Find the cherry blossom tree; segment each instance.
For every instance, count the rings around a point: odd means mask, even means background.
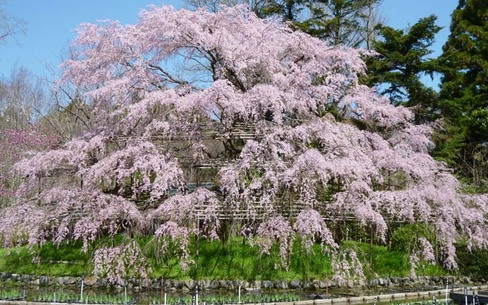
[[[103,236],[146,234],[160,241],[160,251],[173,251],[169,244],[176,244],[184,266],[191,263],[190,238],[224,239],[227,220],[232,219],[237,229],[265,254],[277,243],[284,267],[297,237],[307,250],[317,242],[334,257],[334,267],[348,266],[346,274],[338,274],[338,279],[348,277],[358,263],[356,254],[350,250],[342,250],[331,229],[335,222],[350,218],[373,230],[381,241],[385,239],[389,221],[430,223],[435,229],[442,249],[442,263],[448,268],[456,268],[454,241],[463,236],[471,246],[484,247],[488,246],[487,195],[463,195],[461,185],[445,166],[429,156],[432,128],[426,125],[414,125],[412,111],[400,106],[396,107],[371,89],[358,83],[358,77],[365,72],[361,51],[327,44],[306,34],[293,31],[275,20],[261,20],[242,5],[216,12],[177,10],[164,6],[141,11],[138,24],[125,25],[115,22],[81,25],[73,45],[76,57],[65,62],[63,81],[74,83],[95,110],[90,131],[58,148],[40,153],[17,164],[16,169],[26,178],[18,191],[18,203],[2,213],[0,225],[0,237],[6,245],[27,242],[34,245],[49,240],[58,243],[69,240],[83,240],[85,247]],[[111,268],[121,252],[134,253],[142,263],[136,242],[97,251],[97,270],[115,281],[122,278],[126,265]],[[424,238],[418,253],[431,260],[432,245]]]

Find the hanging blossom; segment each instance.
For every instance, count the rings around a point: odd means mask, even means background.
[[[318,240],[322,246],[322,247],[329,246],[334,249],[338,249],[338,245],[335,242],[332,235],[323,218],[320,213],[312,209],[308,209],[301,211],[297,218],[293,227],[294,231],[300,236],[302,237],[302,242],[304,247],[309,254],[314,243]]]
[[[123,149],[113,152],[103,159],[103,162],[99,162],[80,172],[85,183],[90,186],[105,185],[109,187],[113,184],[120,185],[121,191],[125,191],[125,186],[131,190],[134,199],[144,193],[148,193],[152,200],[156,200],[164,197],[169,189],[178,189],[182,187],[182,171],[176,163],[168,160],[166,156],[158,152],[157,148],[153,143],[136,141],[135,143],[130,143]]]
[[[331,265],[334,275],[332,279],[340,286],[346,286],[350,287],[355,285],[356,280],[360,286],[364,286],[366,277],[365,277],[362,265],[355,251],[351,249],[346,249],[344,250],[332,253]]]
[[[160,248],[162,252],[167,254],[172,249],[174,250],[170,254],[180,258],[180,264],[183,270],[187,270],[190,264],[194,264],[194,262],[191,258],[190,249],[190,235],[197,234],[197,230],[194,228],[188,228],[184,226],[180,226],[176,223],[172,221],[166,221],[165,223],[161,224],[154,234],[161,242],[161,246]]]
[[[35,154],[51,148],[60,140],[57,136],[44,132],[37,126],[18,129],[6,129],[0,130],[0,201],[9,202],[14,198],[15,193],[15,189],[20,183],[18,177],[15,173],[15,164],[24,158],[31,157]]]
[[[424,237],[421,237],[417,239],[414,246],[414,250],[410,253],[409,257],[410,267],[410,276],[414,278],[416,275],[416,270],[418,267],[420,262],[423,261],[431,264],[435,264],[436,262],[434,251],[432,244]]]
[[[34,245],[43,243],[48,240],[49,236],[44,231],[42,225],[43,221],[46,217],[46,213],[33,204],[22,204],[24,205],[5,208],[0,211],[0,216],[2,220],[0,223],[0,241],[4,247],[13,247],[28,244]]]
[[[255,242],[259,247],[262,254],[271,254],[271,246],[277,242],[279,243],[279,255],[282,263],[287,269],[289,266],[289,256],[291,253],[291,249],[294,240],[294,236],[292,228],[287,220],[282,216],[271,216],[261,223],[258,227],[256,233],[257,236]]]
[[[42,193],[36,206],[31,203],[18,204],[8,208],[1,215],[6,219],[0,223],[0,235],[6,245],[12,246],[27,238],[28,243],[32,246],[43,243],[47,240],[51,240],[58,244],[64,241],[73,240],[82,240],[85,252],[89,244],[106,232],[111,235],[131,230],[138,230],[145,227],[145,219],[134,204],[122,198],[97,191],[70,190],[55,188]],[[7,217],[7,215],[19,215],[14,217]]]
[[[150,217],[153,221],[171,221],[181,226],[192,226],[201,220],[203,225],[195,225],[195,232],[211,239],[218,239],[217,232],[220,226],[219,215],[220,203],[215,193],[203,188],[198,188],[191,193],[184,195],[174,195],[160,204],[158,208],[151,212]]]
[[[136,241],[132,240],[126,244],[116,247],[105,248],[96,250],[94,254],[94,261],[95,265],[94,270],[95,275],[108,278],[109,282],[121,285],[126,286],[128,280],[133,278],[144,279],[148,278],[148,273],[150,272],[147,261]]]
[[[410,269],[410,277],[415,278],[416,276],[416,270],[417,266],[420,261],[420,260],[416,253],[411,253],[409,257]]]
[[[431,263],[435,263],[435,257],[433,248],[431,244],[425,237],[421,237],[419,240],[422,250],[422,256],[424,260]]]
[[[190,237],[194,235],[214,240],[219,238],[217,232],[220,227],[219,212],[220,203],[214,193],[202,188],[198,188],[192,193],[185,195],[176,195],[166,200],[155,210],[151,213],[150,218],[158,227],[154,233],[157,238],[162,241],[160,250],[164,253],[168,253],[172,248],[174,252],[169,254],[175,255],[181,258],[181,264],[184,269],[188,268],[188,265],[193,263],[190,253]]]

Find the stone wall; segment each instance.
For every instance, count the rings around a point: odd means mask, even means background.
[[[149,288],[159,290],[165,285],[169,291],[187,291],[195,289],[197,283],[200,290],[235,290],[240,286],[244,289],[249,291],[256,290],[287,290],[291,289],[298,290],[321,290],[329,288],[341,288],[341,285],[331,280],[302,280],[280,281],[243,281],[221,280],[202,280],[198,281],[190,280],[170,280],[154,279],[149,281],[133,279],[128,281],[128,287],[135,290]],[[470,286],[476,284],[466,277],[456,277],[452,276],[442,277],[434,277],[420,276],[415,278],[408,277],[404,278],[396,277],[371,279],[363,286],[359,285],[359,282],[351,283],[346,287],[355,288],[361,288],[366,287],[370,289],[381,288],[400,288],[407,289],[420,287],[423,288],[440,288],[445,287],[447,280],[449,285],[460,286]],[[91,277],[56,277],[25,275],[0,273],[0,282],[6,285],[19,286],[58,286],[62,287],[67,286],[77,287],[81,286],[82,280],[85,287],[101,288],[101,289],[113,287],[106,279]]]

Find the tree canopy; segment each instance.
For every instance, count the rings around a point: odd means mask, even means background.
[[[284,21],[292,23],[292,28],[308,33],[313,36],[325,40],[334,45],[342,45],[356,47],[364,47],[369,50],[372,48],[372,43],[377,37],[379,25],[381,24],[381,17],[377,9],[383,0],[335,0],[321,1],[299,0],[205,0],[184,0],[189,6],[196,9],[200,8],[204,8],[215,13],[226,6],[232,6],[240,4],[246,4],[256,14],[262,18],[270,17],[274,18],[278,17]]]
[[[382,25],[379,30],[381,39],[373,42],[373,48],[378,55],[367,58],[368,70],[366,84],[378,86],[380,93],[389,97],[392,103],[404,105],[414,111],[416,122],[430,122],[436,115],[434,106],[437,96],[436,92],[431,88],[426,86],[421,80],[421,75],[431,75],[440,70],[437,64],[437,60],[428,57],[432,52],[431,47],[434,41],[435,34],[440,31],[441,27],[435,25],[436,17],[432,15],[421,19],[409,28],[407,32]]]
[[[296,25],[297,27],[313,36],[329,41],[332,45],[344,45],[354,47],[358,47],[363,46],[367,49],[371,49],[371,44],[376,38],[378,31],[378,27],[381,23],[377,8],[380,4],[382,0],[332,0],[328,1],[303,1],[311,16],[302,20],[297,20]]]
[[[488,152],[486,148],[488,141],[488,50],[486,41],[488,40],[488,2],[475,0],[461,0],[454,12],[450,28],[451,33],[443,48],[443,52],[439,59],[443,72],[440,95],[439,108],[442,116],[446,121],[446,130],[441,135],[438,142],[437,155],[453,165],[459,173],[468,178],[477,185],[488,185]]]
[[[159,241],[160,252],[176,251],[184,266],[191,264],[189,240],[193,237],[224,240],[231,229],[245,237],[265,255],[277,243],[284,268],[294,240],[299,237],[306,250],[315,242],[345,261],[354,261],[355,253],[343,252],[331,228],[339,221],[350,220],[372,229],[383,241],[392,221],[429,223],[437,233],[442,252],[442,263],[449,268],[456,268],[454,241],[461,235],[470,246],[485,247],[488,241],[488,229],[484,215],[487,211],[487,195],[463,195],[459,183],[446,167],[429,156],[432,130],[428,125],[413,125],[413,112],[402,106],[395,106],[358,81],[366,69],[359,50],[328,44],[276,21],[260,19],[243,6],[226,8],[218,12],[177,10],[164,6],[142,10],[138,24],[124,26],[116,22],[81,25],[73,45],[74,58],[65,62],[63,81],[74,84],[94,110],[88,131],[58,148],[36,154],[15,166],[25,180],[18,191],[18,203],[2,212],[0,219],[0,238],[6,244],[56,242],[82,240],[86,248],[103,236],[119,234],[151,236]],[[138,274],[145,274],[143,255],[134,241],[120,246],[99,248],[95,254],[96,272],[107,273],[114,282],[128,273],[121,268],[111,268],[115,260],[128,255],[135,258]],[[412,254],[411,262],[432,258],[432,245],[420,236],[419,251]],[[336,262],[336,277],[344,276],[341,263]]]

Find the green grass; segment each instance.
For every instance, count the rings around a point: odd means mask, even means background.
[[[343,243],[342,247],[348,247],[353,249],[358,253],[358,257],[362,262],[367,277],[374,277],[375,274],[381,277],[406,277],[410,275],[410,266],[408,254],[402,251],[388,249],[388,247],[384,246],[373,245],[372,252],[369,243],[362,243],[349,241]],[[417,275],[438,276],[447,275],[447,273],[441,266],[424,263],[418,267],[416,271]]]
[[[191,265],[189,269],[183,270],[176,258],[169,256],[162,256],[155,242],[142,238],[138,240],[144,252],[148,255],[152,271],[151,276],[155,278],[162,277],[176,279],[197,279],[270,280],[287,280],[324,279],[331,276],[330,257],[323,253],[317,244],[310,254],[300,247],[299,240],[295,241],[288,270],[282,268],[277,246],[272,249],[272,255],[261,255],[256,247],[252,247],[237,236],[224,245],[220,242],[200,241],[198,263]],[[92,274],[93,266],[91,260],[91,251],[83,253],[81,243],[77,242],[57,246],[50,243],[43,245],[41,249],[30,249],[26,247],[21,247],[8,249],[0,249],[0,272],[57,276],[79,276]],[[353,248],[362,262],[367,277],[402,277],[410,275],[410,265],[408,261],[408,256],[405,252],[389,250],[386,246],[373,245],[372,256],[369,243],[349,242],[342,243],[343,247]],[[447,274],[440,266],[422,265],[417,271],[418,275],[438,276]],[[113,240],[105,240],[98,244],[118,243],[123,242],[124,237],[118,237]],[[196,252],[196,242],[192,246],[192,253]],[[196,256],[192,259],[197,261]]]
[[[81,243],[67,244],[63,244],[58,247],[48,242],[40,248],[30,249],[26,246],[14,248],[0,248],[0,271],[9,273],[26,274],[46,275],[51,276],[82,276],[91,269],[91,265],[89,253],[84,253],[81,249]]]

